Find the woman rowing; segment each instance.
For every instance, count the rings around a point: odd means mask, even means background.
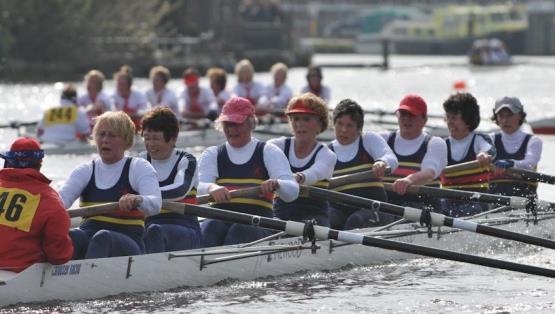
[[[396,112],[399,127],[397,131],[380,133],[394,152],[399,162],[398,168],[390,175],[384,177],[384,181],[393,183],[393,192],[388,193],[389,201],[396,204],[421,208],[429,208],[434,206],[431,201],[424,198],[405,196],[408,186],[427,184],[437,185],[437,179],[447,164],[447,150],[445,142],[439,137],[431,136],[423,131],[427,120],[427,105],[423,98],[417,95],[407,95],[401,101]]]
[[[301,89],[301,93],[311,93],[323,99],[325,103],[329,103],[331,96],[331,91],[329,87],[322,84],[323,77],[321,67],[312,65],[310,65],[307,70],[306,79],[308,84]]]
[[[449,97],[443,104],[445,112],[445,119],[449,132],[449,137],[445,139],[447,150],[448,166],[476,160],[480,165],[474,169],[453,172],[441,175],[441,187],[444,188],[487,193],[489,185],[489,168],[492,158],[495,154],[495,150],[488,136],[474,132],[480,122],[480,113],[479,106],[475,98],[470,93],[457,93]],[[469,216],[487,210],[488,204],[476,202],[465,202],[446,199],[441,199],[443,214],[454,217]]]
[[[120,70],[114,74],[114,80],[116,83],[116,91],[113,96],[115,110],[123,111],[128,114],[134,123],[137,131],[140,126],[140,120],[144,112],[148,111],[148,105],[147,100],[144,94],[132,88],[133,79],[132,70],[129,66],[125,65],[120,68]]]
[[[490,179],[490,193],[505,195],[513,195],[527,197],[533,201],[529,205],[534,207],[534,202],[537,196],[537,185],[538,184],[508,176],[505,169],[514,168],[530,170],[535,170],[539,162],[542,151],[542,140],[538,137],[523,131],[521,127],[524,122],[526,117],[526,113],[520,100],[515,97],[504,97],[496,101],[493,111],[493,115],[492,120],[500,127],[501,131],[493,134],[492,135],[497,154],[494,160],[494,171]]]
[[[177,99],[174,93],[171,89],[167,88],[167,84],[171,77],[170,70],[163,66],[156,66],[150,69],[149,77],[152,83],[152,88],[146,92],[146,97],[152,108],[159,106],[168,106],[176,115],[179,114],[179,108]]]
[[[284,117],[283,112],[289,101],[293,96],[293,93],[290,87],[285,83],[287,78],[288,67],[283,63],[280,62],[273,65],[270,70],[273,78],[273,83],[266,86],[264,93],[257,103],[257,113],[262,114],[274,111],[278,111],[274,114]]]
[[[236,64],[235,68],[235,72],[237,79],[237,83],[233,89],[233,93],[237,96],[242,97],[248,99],[255,107],[257,104],[259,99],[264,93],[264,85],[254,80],[255,70],[254,72],[254,67],[251,62],[247,59],[243,59]]]
[[[144,159],[127,157],[124,152],[132,146],[135,132],[135,127],[128,115],[122,112],[107,112],[98,117],[93,132],[93,137],[97,147],[99,157],[76,168],[72,172],[60,191],[65,207],[69,208],[78,197],[82,206],[114,202],[119,202],[119,209],[112,213],[86,217],[79,227],[71,230],[70,233],[75,247],[74,254],[75,259],[134,255],[144,253],[144,221],[146,216],[158,214],[161,206],[161,196],[156,173],[153,167]]]
[[[156,170],[163,199],[173,201],[196,204],[196,190],[198,183],[198,170],[196,157],[182,150],[174,148],[179,134],[179,123],[175,115],[170,108],[164,106],[155,108],[145,114],[142,120],[142,131],[146,152],[141,153],[140,157],[145,158]],[[160,214],[147,217],[145,224],[146,231],[145,236],[146,253],[152,253],[192,249],[200,247],[201,243],[200,225],[196,216],[176,214],[162,208]]]
[[[183,118],[196,119],[208,118],[213,121],[218,116],[218,106],[213,91],[210,89],[199,85],[200,74],[196,68],[190,67],[183,72],[183,80],[185,87],[180,96],[184,104],[182,114]]]
[[[104,74],[101,71],[93,69],[86,74],[84,80],[85,81],[86,93],[77,99],[77,106],[83,107],[91,121],[91,125],[93,125],[92,120],[104,112],[112,110],[112,100],[107,94],[102,91],[105,78]]]
[[[279,147],[288,159],[296,180],[299,184],[314,185],[327,188],[327,180],[332,176],[336,159],[335,154],[325,145],[317,141],[316,136],[326,130],[329,122],[327,106],[321,98],[311,93],[305,93],[290,100],[285,112],[288,118],[294,137],[284,137],[268,141]],[[327,201],[311,199],[302,196],[292,202],[280,196],[275,200],[274,209],[276,217],[285,220],[303,221],[315,219],[319,226],[330,226]]]
[[[273,193],[275,190],[285,201],[290,202],[298,197],[299,187],[292,174],[286,157],[275,145],[262,142],[252,137],[252,131],[256,125],[255,110],[254,106],[248,99],[240,97],[233,97],[225,103],[216,125],[223,130],[227,140],[224,144],[207,148],[203,153],[200,161],[199,178],[199,194],[209,193],[216,202],[214,206],[219,208],[267,217],[273,217],[272,205]],[[256,227],[211,219],[207,219],[200,224],[205,247],[250,242],[270,235],[272,231]],[[251,197],[232,198],[230,191],[254,186],[260,186],[262,193]]]
[[[374,132],[362,132],[364,120],[364,113],[361,107],[354,101],[350,99],[343,99],[335,108],[333,112],[333,121],[336,139],[327,146],[336,153],[337,157],[333,176],[341,176],[372,169],[375,178],[365,181],[336,187],[334,190],[379,201],[387,201],[387,196],[381,180],[387,167],[396,170],[398,163],[397,158],[384,139]],[[332,229],[347,230],[385,224],[391,221],[393,216],[374,210],[356,208],[333,202],[330,206],[330,221]]]

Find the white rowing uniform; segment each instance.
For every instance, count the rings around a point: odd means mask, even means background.
[[[535,170],[540,160],[543,147],[542,140],[537,136],[531,135],[526,148],[524,159],[518,160],[514,160],[514,168],[530,170]],[[523,143],[527,135],[520,127],[519,129],[512,134],[510,134],[500,131],[501,135],[501,141],[506,152],[510,154],[513,154],[517,152]],[[494,139],[495,133],[490,134],[490,135],[493,141]]]
[[[111,97],[109,96],[105,93],[101,91],[94,98],[89,94],[87,93],[78,97],[77,102],[78,107],[82,107],[86,110],[89,105],[92,105],[97,103],[101,103],[103,107],[104,112],[113,110]]]
[[[270,178],[278,180],[279,187],[276,191],[284,201],[293,201],[298,197],[299,191],[299,185],[295,180],[291,171],[289,163],[287,159],[280,149],[271,143],[267,143],[264,147],[263,154],[264,165]],[[199,177],[198,194],[208,194],[208,189],[211,184],[214,184],[219,177],[217,161],[218,159],[218,146],[211,146],[204,151],[201,157],[199,165]],[[251,141],[241,148],[236,148],[225,142],[228,156],[230,160],[233,164],[240,165],[247,163],[252,157],[259,140],[252,137]]]
[[[382,161],[394,172],[398,165],[398,161],[392,150],[387,144],[387,143],[381,136],[374,132],[369,131],[362,134],[362,144],[365,151],[376,161]],[[333,149],[337,157],[337,160],[341,162],[347,162],[353,160],[359,152],[359,141],[360,137],[357,137],[352,143],[345,145],[340,144],[337,140],[332,140]]]
[[[144,159],[140,158],[133,158],[130,165],[129,174],[129,182],[132,188],[142,197],[143,201],[138,207],[146,216],[159,214],[162,203],[161,194],[156,171],[150,163]],[[78,199],[91,178],[93,169],[92,162],[86,162],[74,169],[59,191],[59,193],[64,203],[64,208],[70,208],[76,199]],[[127,158],[125,157],[119,161],[112,164],[106,164],[99,158],[94,160],[95,166],[95,186],[100,189],[106,190],[114,186],[119,180],[126,162]]]
[[[264,85],[256,81],[254,81],[247,83],[237,83],[233,89],[233,93],[237,96],[245,98],[250,100],[253,105],[256,105],[261,96],[263,95],[265,90]]]
[[[258,101],[258,107],[268,110],[284,110],[287,106],[289,101],[293,96],[293,92],[290,87],[284,84],[278,87],[273,84],[269,84],[271,85],[266,86],[263,94]]]
[[[44,112],[43,117],[39,122],[37,128],[43,132],[39,136],[39,141],[47,143],[65,143],[77,140],[81,135],[86,135],[90,134],[90,126],[88,117],[83,108],[79,107],[70,101],[66,100],[61,100],[60,106],[48,109]]]
[[[192,113],[202,113],[208,115],[210,111],[218,112],[218,105],[216,99],[212,90],[206,87],[198,86],[199,92],[198,96],[195,98],[191,98],[188,92],[188,88],[184,88],[180,95],[180,98],[183,102],[183,112]]]
[[[130,94],[128,98],[123,98],[120,94],[116,92],[113,96],[114,104],[114,108],[119,111],[123,111],[127,113],[137,115],[141,115],[148,111],[148,105],[147,100],[144,94],[136,90],[131,89]]]
[[[171,89],[165,88],[157,92],[155,92],[151,87],[146,93],[146,97],[152,108],[159,106],[167,106],[179,117],[179,110],[178,101],[175,94]]]

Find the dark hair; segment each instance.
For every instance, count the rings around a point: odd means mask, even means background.
[[[342,99],[333,111],[333,123],[335,124],[337,119],[344,115],[348,115],[354,121],[355,121],[358,129],[361,130],[363,126],[364,120],[364,113],[360,105],[356,102],[350,99]]]
[[[478,126],[480,122],[480,113],[479,106],[475,97],[468,93],[458,93],[453,95],[452,95],[443,103],[443,107],[446,113],[451,113],[453,114],[460,113],[463,120],[471,131],[475,130]]]
[[[165,106],[158,106],[147,112],[143,117],[141,121],[141,135],[143,134],[144,130],[159,131],[163,132],[165,141],[168,142],[173,138],[177,138],[179,131],[179,123],[175,114],[169,107]]]
[[[320,80],[321,79],[323,78],[322,73],[321,67],[313,65],[309,65],[307,69],[307,75],[306,73],[307,80],[311,74],[315,74],[319,76]]]
[[[70,101],[75,104],[77,101],[77,92],[75,86],[72,84],[69,84],[65,85],[62,91],[61,98],[62,100],[66,100]]]
[[[519,125],[521,125],[526,121],[526,117],[527,115],[525,111],[522,111],[518,113],[521,117],[519,121]],[[493,114],[491,118],[492,121],[499,125],[499,123],[497,119],[497,114],[495,114],[495,109],[493,109]]]

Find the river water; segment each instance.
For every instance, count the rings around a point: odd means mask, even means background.
[[[169,313],[178,312],[271,313],[325,312],[434,313],[438,312],[461,313],[555,313],[555,280],[435,259],[419,259],[413,261],[376,267],[356,267],[329,272],[313,272],[247,282],[228,282],[205,288],[186,288],[163,292],[127,295],[77,302],[59,302],[7,307],[0,312],[80,312],[87,313],[110,312],[148,312]],[[354,99],[367,109],[394,110],[402,97],[408,93],[419,93],[428,103],[430,113],[441,113],[441,104],[453,91],[455,81],[465,81],[469,91],[478,99],[483,117],[490,117],[495,99],[504,96],[517,96],[522,100],[530,121],[555,114],[555,57],[516,57],[517,64],[510,67],[488,68],[473,68],[466,66],[464,57],[427,57],[391,56],[392,70],[384,71],[368,67],[324,68],[324,83],[332,88],[332,107],[344,98]],[[40,118],[42,110],[58,103],[60,84],[4,84],[0,85],[0,125],[10,121],[35,121]],[[61,156],[45,157],[43,172],[52,179],[54,187],[59,187],[74,167],[90,159],[92,155]],[[517,262],[555,268],[555,251],[530,249],[524,257],[519,255]],[[539,171],[555,175],[555,165],[549,162],[555,151],[555,136],[541,136],[544,142],[544,151]],[[360,63],[379,62],[378,58],[361,56],[320,56],[314,61],[322,63]],[[304,82],[305,69],[294,68],[289,71],[288,84],[298,91]],[[0,129],[0,150],[4,151],[17,135],[12,129]],[[555,187],[540,185],[539,192],[541,199],[555,201]],[[135,79],[135,87],[144,91],[149,87],[148,79]],[[509,260],[518,258],[508,253],[499,252],[489,257]],[[270,82],[270,74],[257,72],[256,78],[264,83]],[[168,85],[176,91],[181,87],[181,81],[175,78]],[[105,87],[110,93],[114,88],[113,81],[108,81]],[[232,74],[228,79],[228,85],[234,85],[235,78]],[[79,87],[83,91],[82,82],[75,82]],[[206,86],[207,80],[200,81]]]

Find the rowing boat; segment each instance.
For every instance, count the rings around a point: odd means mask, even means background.
[[[302,237],[281,238],[277,235],[249,244],[133,256],[70,261],[63,265],[54,266],[47,263],[37,263],[15,276],[0,275],[0,307],[22,302],[42,302],[56,300],[73,300],[97,298],[124,293],[159,291],[181,287],[194,287],[212,285],[225,280],[252,280],[306,271],[332,270],[351,265],[381,265],[391,262],[418,258],[414,255],[377,248],[339,242],[334,240],[304,241]],[[394,224],[385,227],[360,229],[352,232],[410,243],[462,252],[490,255],[492,251],[506,249],[525,254],[527,247],[513,242],[445,227],[431,229],[432,233],[429,238],[429,229],[413,223]],[[555,212],[540,212],[538,216],[539,224],[529,223],[530,215],[523,210],[516,210],[506,213],[492,213],[486,216],[477,215],[470,220],[512,231],[548,238],[555,234]]]

